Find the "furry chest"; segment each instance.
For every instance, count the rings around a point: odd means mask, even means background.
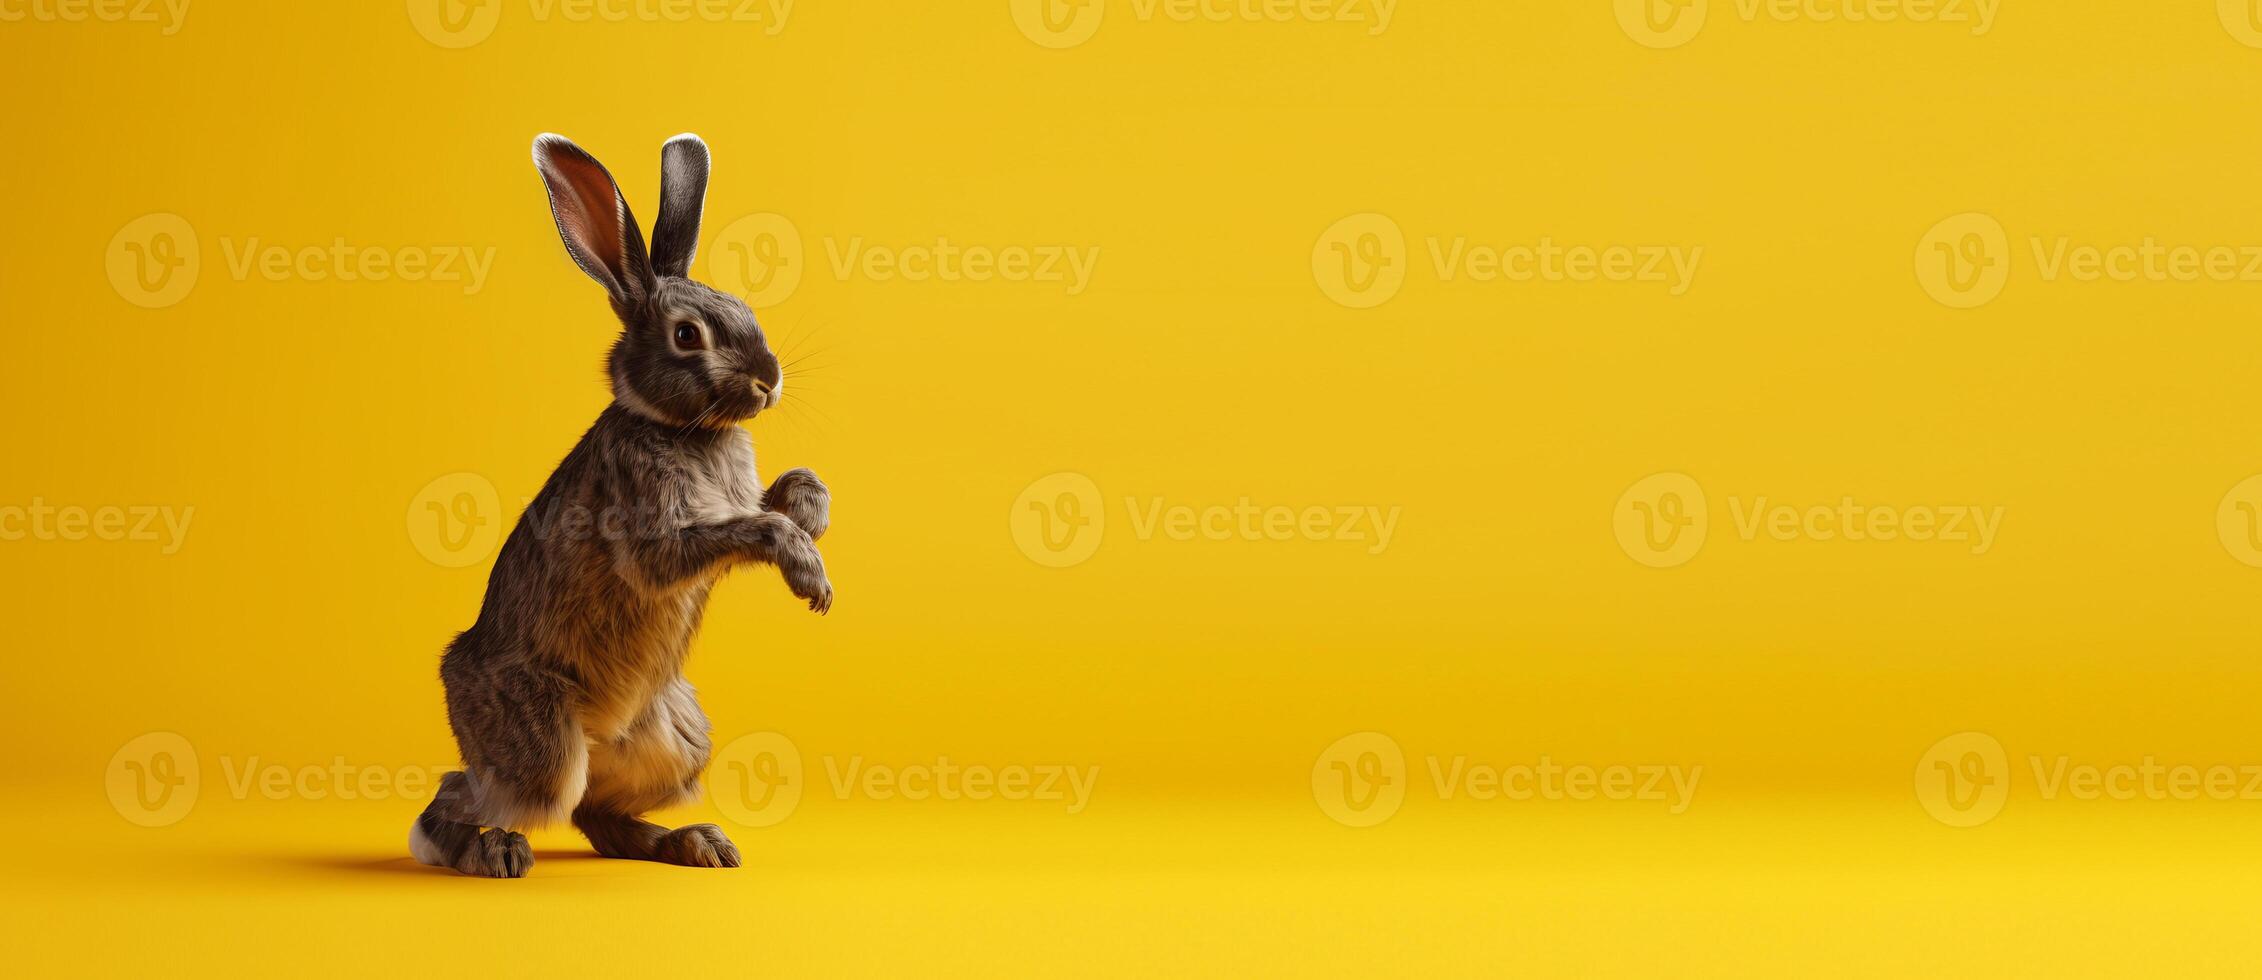
[[[711,453],[685,459],[679,472],[680,506],[686,523],[711,523],[759,511],[762,491],[750,442],[734,442]]]

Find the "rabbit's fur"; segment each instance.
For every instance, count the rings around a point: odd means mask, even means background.
[[[545,134],[533,150],[568,254],[605,288],[624,329],[608,360],[614,398],[534,498],[500,551],[477,622],[452,642],[441,663],[448,715],[464,761],[412,827],[411,851],[420,861],[477,875],[519,877],[532,863],[522,830],[569,818],[603,855],[703,866],[737,866],[739,852],[711,823],[671,830],[638,819],[649,810],[694,799],[711,750],[709,724],[680,671],[713,584],[735,564],[777,565],[793,592],[819,613],[829,610],[833,592],[814,542],[828,526],[830,493],[814,474],[797,468],[762,487],[750,436],[739,424],[782,399],[782,370],[745,303],[686,278],[696,243],[708,169],[707,147],[691,135],[664,146],[662,203],[649,254],[627,204],[603,165],[566,139]]]

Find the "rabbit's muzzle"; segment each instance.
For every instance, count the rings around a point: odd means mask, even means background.
[[[753,409],[754,413],[774,408],[783,401],[783,379],[773,384],[757,378],[751,380],[749,384],[752,395]]]

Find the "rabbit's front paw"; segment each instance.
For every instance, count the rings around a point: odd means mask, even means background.
[[[530,847],[524,835],[498,828],[485,831],[471,841],[456,865],[457,870],[469,875],[503,878],[520,878],[525,876],[533,861]]]
[[[797,468],[780,475],[765,492],[763,502],[765,509],[787,516],[813,540],[821,538],[829,526],[829,489],[812,471],[805,468]]]
[[[789,587],[797,597],[807,600],[809,608],[821,615],[829,612],[833,599],[833,588],[820,565],[812,565],[796,572],[789,572],[787,576]]]
[[[774,512],[765,512],[754,517],[750,525],[756,529],[754,556],[777,565],[794,595],[807,601],[811,609],[822,614],[830,609],[833,591],[825,572],[823,559],[805,532],[784,515]]]

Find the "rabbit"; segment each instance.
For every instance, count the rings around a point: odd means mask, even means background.
[[[745,421],[781,403],[783,371],[745,302],[687,278],[695,250],[709,172],[708,147],[692,134],[663,145],[660,207],[649,250],[617,184],[597,159],[561,136],[542,134],[532,147],[556,226],[574,263],[604,287],[623,329],[607,361],[613,399],[532,500],[496,558],[477,622],[452,640],[440,664],[448,717],[463,760],[412,826],[409,849],[418,861],[476,876],[524,877],[533,860],[523,831],[568,818],[603,856],[703,867],[737,867],[741,853],[714,824],[667,829],[640,819],[643,812],[696,799],[711,749],[710,726],[681,670],[712,586],[736,564],[770,564],[780,569],[791,592],[820,615],[830,611],[834,592],[815,542],[829,527],[830,491],[811,471],[795,468],[764,488]]]

